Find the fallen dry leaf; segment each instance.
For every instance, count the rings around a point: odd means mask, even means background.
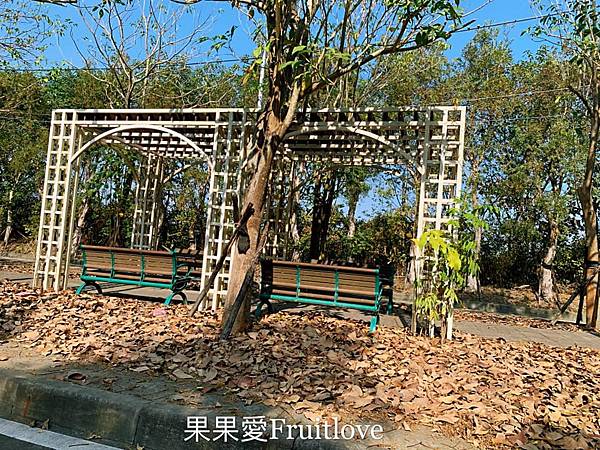
[[[173,373],[174,376],[178,379],[191,379],[194,377],[180,369],[176,369]]]

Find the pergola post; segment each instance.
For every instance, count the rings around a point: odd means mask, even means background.
[[[210,158],[212,165],[209,186],[209,199],[203,257],[203,263],[201,287],[203,289],[225,248],[226,244],[234,230],[233,205],[234,197],[241,199],[241,172],[242,158],[247,149],[247,111],[217,110],[214,124],[212,140],[212,150]],[[214,312],[219,307],[227,294],[229,276],[231,269],[231,257],[228,256],[223,267],[215,279],[212,289],[201,307],[206,308],[210,307]]]
[[[45,290],[52,288],[56,291],[67,288],[70,253],[70,239],[74,215],[76,176],[73,176],[74,168],[73,156],[77,151],[81,141],[78,136],[77,119],[77,112],[62,111],[53,113],[50,130],[40,217],[33,283],[34,287],[40,287]]]
[[[452,232],[448,223],[451,219],[450,210],[460,196],[462,187],[462,174],[464,159],[465,114],[464,108],[457,109],[445,108],[440,110],[432,108],[428,110],[424,126],[422,159],[420,164],[422,168],[420,179],[418,208],[417,209],[417,238],[430,229],[446,230]],[[415,260],[414,265],[417,279],[426,277],[428,272],[425,257],[419,253],[419,249],[415,247]],[[452,338],[453,315],[451,311],[448,317],[447,338]],[[413,332],[416,325],[416,309],[413,301],[412,316],[412,324]],[[420,293],[416,291],[415,300]]]
[[[269,238],[266,243],[264,251],[265,254],[272,257],[286,257],[286,252],[290,237],[290,220],[291,212],[290,208],[292,199],[292,190],[295,162],[283,155],[280,155],[274,162],[274,166],[271,176],[267,202],[270,206],[267,219],[269,226],[268,232]]]

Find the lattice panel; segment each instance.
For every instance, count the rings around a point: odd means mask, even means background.
[[[293,206],[291,200],[294,170],[295,166],[294,161],[284,157],[279,157],[274,162],[274,168],[271,174],[269,194],[266,204],[268,205],[267,217],[269,237],[265,246],[264,253],[269,256],[274,257],[284,257],[289,244],[290,228],[290,212],[289,208]]]
[[[436,116],[437,111],[431,111],[430,120],[425,122],[424,135],[425,143],[422,161],[420,163],[422,168],[420,177],[417,236],[429,229],[438,229],[447,230],[450,217],[450,211],[461,192],[463,157],[464,127],[464,113],[459,123],[450,120],[450,111],[446,109],[441,111],[442,116],[440,121]]]
[[[211,173],[209,189],[209,202],[203,259],[203,277],[201,285],[203,288],[218,261],[221,257],[234,229],[233,206],[234,197],[239,193],[241,178],[241,168],[243,149],[246,145],[247,127],[245,114],[238,122],[233,112],[217,114],[217,125],[215,129],[211,162],[213,166]],[[226,296],[231,265],[231,257],[227,256],[224,266],[217,276],[207,299],[202,307],[215,310],[219,307]]]
[[[461,107],[430,107],[419,109],[376,110],[366,109],[351,111],[326,110],[310,111],[297,117],[297,121],[291,128],[280,154],[279,159],[290,158],[295,161],[322,162],[351,166],[406,165],[416,178],[419,197],[417,216],[417,237],[428,229],[447,229],[450,210],[461,191],[465,118],[465,109]],[[272,215],[271,221],[277,231],[270,244],[269,254],[282,256],[283,252],[280,243],[289,241],[289,230],[279,224],[289,224],[289,214],[279,217],[276,210]],[[274,199],[285,198],[289,185],[289,180],[281,183],[273,182],[273,189],[281,190],[272,194]],[[273,202],[271,208],[277,208],[278,202]]]
[[[158,239],[160,219],[162,199],[162,189],[164,182],[164,164],[163,157],[159,157],[152,153],[147,153],[142,156],[142,162],[139,173],[139,179],[136,186],[134,210],[133,227],[131,238],[131,248],[146,249],[144,250],[156,249],[158,243]]]
[[[63,111],[53,114],[50,130],[41,210],[34,273],[34,286],[40,286],[46,290],[52,288],[57,291],[66,287],[69,262],[69,232],[73,228],[68,226],[72,219],[71,210],[73,206],[74,196],[73,188],[76,184],[71,158],[79,141],[76,124],[77,114]]]

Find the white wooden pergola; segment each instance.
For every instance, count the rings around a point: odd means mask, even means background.
[[[81,156],[94,145],[119,144],[141,153],[143,162],[138,173],[131,247],[143,249],[156,248],[162,187],[173,174],[165,173],[165,159],[183,160],[188,164],[205,163],[210,171],[209,203],[203,254],[202,288],[217,262],[233,229],[233,197],[242,197],[250,165],[257,109],[227,109],[145,110],[57,110],[52,113],[35,264],[34,285],[46,289],[62,290],[67,287],[78,186],[78,167]],[[465,125],[465,107],[441,106],[418,108],[311,109],[298,113],[277,155],[271,184],[269,217],[271,241],[267,251],[274,256],[282,256],[290,235],[289,215],[294,202],[290,187],[299,160],[336,163],[341,165],[384,166],[405,165],[414,176],[418,193],[417,236],[429,228],[443,229],[447,227],[450,208],[461,191]],[[230,265],[228,260],[217,278],[204,306],[217,309],[226,294]]]

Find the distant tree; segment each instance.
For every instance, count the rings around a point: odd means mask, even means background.
[[[146,107],[154,87],[176,72],[188,62],[201,53],[200,45],[208,39],[204,36],[205,23],[198,19],[198,15],[185,6],[174,6],[167,0],[150,0],[145,2],[129,0],[100,2],[93,0],[81,1],[78,10],[83,28],[75,28],[72,32],[72,40],[90,75],[103,85],[108,106],[116,108]],[[173,92],[172,87],[181,79],[177,76],[171,80],[170,96],[184,97],[188,92]],[[181,21],[186,21],[186,31],[182,33],[180,26]],[[191,90],[197,89],[188,85]]]
[[[512,72],[517,92],[535,91],[533,94],[515,98],[515,114],[504,124],[511,130],[507,145],[499,148],[496,157],[505,175],[487,184],[497,192],[502,191],[512,197],[506,206],[516,210],[515,206],[522,204],[524,213],[519,217],[528,216],[540,231],[538,282],[538,295],[541,301],[556,303],[554,263],[557,255],[560,236],[564,230],[575,190],[575,181],[580,173],[580,161],[585,159],[580,138],[581,122],[578,118],[578,110],[571,96],[561,90],[562,82],[559,62],[554,55],[543,49],[527,60],[516,65]]]
[[[458,68],[450,83],[454,88],[455,95],[469,100],[470,105],[467,123],[465,158],[467,165],[467,172],[466,188],[474,209],[480,204],[480,192],[484,168],[487,162],[492,160],[497,145],[502,138],[503,125],[500,121],[510,113],[510,103],[505,96],[514,92],[514,87],[510,78],[510,69],[512,65],[512,58],[508,41],[500,39],[497,30],[479,30],[473,40],[466,45],[458,62]],[[479,288],[479,281],[476,276],[469,273],[465,289],[476,292]],[[483,229],[476,226],[474,239],[476,247],[475,257],[478,257],[481,246]]]
[[[584,217],[586,240],[585,278],[593,281],[587,285],[586,296],[586,323],[593,328],[597,328],[599,273],[593,275],[600,263],[597,214],[593,196],[597,154],[600,137],[600,13],[597,0],[574,0],[554,1],[549,4],[536,0],[535,4],[545,13],[539,26],[533,28],[534,35],[560,48],[566,57],[563,66],[565,83],[583,105],[589,124],[587,152],[585,170],[581,184],[577,190]]]
[[[0,68],[13,65],[33,64],[39,61],[45,48],[46,41],[58,28],[58,22],[54,21],[46,12],[47,8],[42,5],[25,0],[4,0],[0,5]]]
[[[8,112],[0,113],[0,128],[0,230],[3,230],[2,241],[6,246],[16,230],[22,235],[27,235],[31,230],[31,210],[38,210],[38,188],[43,171],[43,155],[45,150],[47,137],[45,115],[48,111],[45,102],[42,83],[32,73],[2,72],[0,76],[0,109]]]

